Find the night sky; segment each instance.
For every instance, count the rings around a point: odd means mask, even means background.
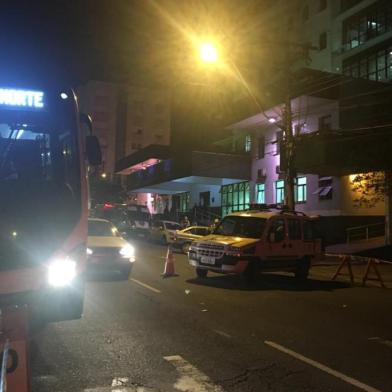
[[[3,76],[8,73],[59,79],[72,85],[77,85],[89,79],[96,79],[114,81],[129,81],[142,84],[171,83],[181,74],[184,79],[193,78],[194,72],[191,66],[192,53],[189,44],[189,33],[198,34],[212,33],[218,36],[231,53],[242,59],[247,57],[243,54],[252,52],[252,56],[257,59],[256,47],[262,30],[262,17],[264,8],[269,1],[255,0],[164,0],[158,1],[136,0],[90,0],[12,1],[1,0],[0,9],[0,46],[1,54],[0,71]]]

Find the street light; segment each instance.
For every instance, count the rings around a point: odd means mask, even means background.
[[[199,51],[200,58],[203,62],[208,63],[216,63],[218,59],[218,52],[216,47],[213,43],[209,42],[204,42],[200,44]]]

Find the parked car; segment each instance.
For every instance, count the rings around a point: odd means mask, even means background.
[[[131,272],[135,258],[135,248],[123,238],[122,238],[117,229],[111,222],[103,219],[93,218],[89,218],[88,223],[87,261],[87,266],[88,270],[100,270],[119,271],[126,279]]]
[[[160,220],[152,223],[150,231],[150,240],[155,241],[153,242],[158,242],[165,245],[173,243],[175,237],[176,231],[181,229],[180,224],[176,222],[164,220]]]
[[[142,205],[132,204],[105,203],[103,204],[97,204],[93,211],[93,216],[97,218],[107,219],[115,225],[123,235],[134,237],[139,237],[146,238],[149,234],[150,229],[151,215],[147,207]]]
[[[192,226],[181,230],[177,230],[175,235],[173,244],[172,244],[175,249],[180,249],[183,253],[187,254],[189,250],[190,244],[195,240],[200,239],[205,236],[210,234],[211,232],[210,228],[205,226]]]
[[[302,213],[279,210],[256,210],[233,213],[224,218],[211,235],[205,237],[192,243],[188,252],[189,263],[194,266],[198,277],[206,277],[209,270],[222,273],[236,273],[243,274],[251,282],[259,271],[293,271],[297,279],[303,280],[307,278],[311,263],[311,259],[316,255],[321,253],[321,241],[315,234],[314,227],[314,220]]]

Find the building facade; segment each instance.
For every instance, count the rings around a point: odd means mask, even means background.
[[[392,3],[387,0],[313,0],[295,1],[287,2],[278,1],[274,7],[275,21],[279,18],[286,22],[286,28],[295,41],[309,43],[319,50],[310,50],[309,55],[311,60],[306,66],[327,72],[342,73],[348,76],[357,77],[383,82],[392,80]]]
[[[92,119],[94,132],[98,138],[101,146],[102,154],[102,166],[100,169],[101,175],[109,180],[113,178],[116,156],[116,136],[118,121],[118,86],[112,83],[97,81],[90,81],[77,89],[78,102],[82,112],[90,115]]]

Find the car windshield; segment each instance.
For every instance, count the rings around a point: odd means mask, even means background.
[[[181,227],[178,223],[172,222],[164,222],[165,228],[168,230],[177,230],[181,229]]]
[[[260,238],[263,232],[266,223],[266,219],[262,218],[248,217],[234,216],[230,216],[224,218],[216,229],[214,230],[214,234],[230,236],[246,237],[251,238]]]
[[[89,220],[88,225],[88,235],[91,236],[98,236],[113,237],[118,236],[118,232],[116,228],[109,222],[101,221],[95,221]]]

